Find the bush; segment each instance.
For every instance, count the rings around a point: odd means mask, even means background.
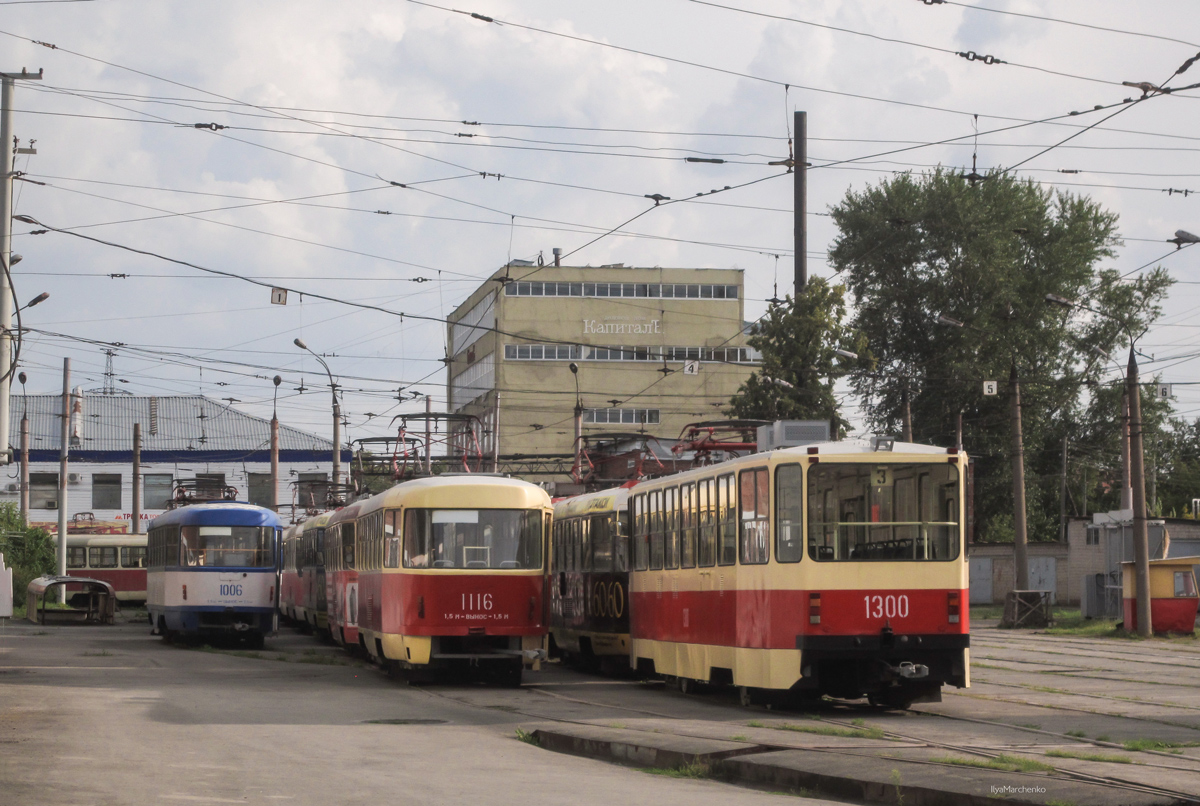
[[[24,606],[28,583],[39,576],[55,573],[57,568],[56,540],[44,529],[27,527],[15,503],[0,504],[0,551],[7,566],[13,569],[13,584],[14,606]]]

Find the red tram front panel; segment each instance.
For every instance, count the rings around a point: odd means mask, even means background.
[[[126,569],[118,568],[113,569],[93,568],[76,568],[67,570],[67,576],[76,576],[100,580],[111,584],[119,601],[145,601],[147,586],[147,573],[145,568]],[[81,585],[67,585],[68,592],[77,592],[83,589]]]
[[[383,633],[417,636],[464,636],[471,635],[526,636],[543,635],[546,630],[543,605],[544,577],[529,575],[471,574],[430,572],[371,575],[363,586],[366,594],[363,627]]]

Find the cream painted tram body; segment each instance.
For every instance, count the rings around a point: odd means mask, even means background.
[[[547,628],[547,556],[552,510],[549,496],[538,486],[513,479],[466,473],[407,481],[357,504],[354,557],[357,572],[358,636],[361,647],[390,670],[412,676],[431,670],[476,672],[494,682],[519,685],[524,663],[544,657]]]
[[[637,484],[631,491],[630,663],[641,671],[676,678],[683,689],[695,681],[739,686],[744,701],[768,701],[786,696],[869,697],[872,701],[897,706],[940,699],[941,685],[969,686],[968,574],[964,546],[966,456],[952,451],[878,438],[776,450]]]

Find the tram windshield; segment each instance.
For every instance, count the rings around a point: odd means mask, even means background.
[[[403,565],[407,568],[480,569],[537,569],[542,567],[542,512],[537,510],[487,509],[410,509],[405,512]]]
[[[957,558],[960,550],[960,499],[958,466],[950,464],[822,464],[808,468],[808,553],[811,558],[823,561],[943,561]]]
[[[226,526],[203,526],[189,525],[181,528],[182,564],[199,567],[272,567],[275,563],[273,545],[275,530],[270,527]]]

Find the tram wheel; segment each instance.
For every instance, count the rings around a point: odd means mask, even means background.
[[[485,678],[489,684],[504,688],[519,688],[522,682],[523,668],[523,662],[519,661],[501,664],[489,669]]]
[[[677,686],[679,691],[685,695],[697,693],[698,684],[697,681],[684,677],[677,677]]]
[[[751,707],[754,703],[753,702],[752,693],[750,688],[745,686],[740,686],[738,689],[738,696],[740,705],[745,708]]]
[[[256,632],[247,638],[247,644],[251,650],[260,650],[264,648],[265,644],[265,636],[260,632]]]

